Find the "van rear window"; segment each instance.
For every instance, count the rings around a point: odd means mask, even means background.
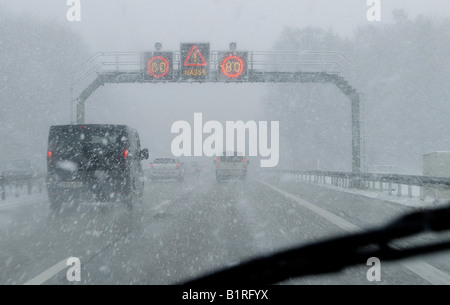
[[[56,153],[69,154],[71,155],[76,154],[83,154],[93,149],[100,148],[106,150],[111,150],[122,147],[126,144],[126,137],[123,136],[123,131],[121,130],[109,128],[83,128],[76,126],[66,126],[52,129],[49,140],[49,149]]]

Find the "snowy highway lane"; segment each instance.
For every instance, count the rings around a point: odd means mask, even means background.
[[[236,181],[216,182],[212,176],[206,174],[200,177],[186,177],[185,182],[164,181],[146,183],[144,204],[135,206],[131,212],[118,204],[112,206],[82,203],[79,208],[66,207],[59,216],[52,214],[45,199],[0,210],[0,284],[23,284],[27,283],[42,284],[69,284],[63,262],[70,257],[78,257],[81,262],[81,284],[168,284],[177,283],[223,267],[235,264],[246,259],[333,236],[340,236],[352,231],[384,224],[412,208],[325,188],[321,186],[265,177],[249,177],[246,182]],[[381,284],[450,284],[450,252],[444,252],[415,260],[381,264]],[[369,266],[363,265],[347,269],[338,274],[317,276],[290,280],[286,284],[375,284],[367,280],[366,275]],[[433,241],[436,237],[424,234],[414,240]]]

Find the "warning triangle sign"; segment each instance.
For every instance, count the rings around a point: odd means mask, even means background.
[[[191,50],[184,64],[184,66],[207,66],[207,61],[206,61],[198,47],[195,45],[194,45]]]

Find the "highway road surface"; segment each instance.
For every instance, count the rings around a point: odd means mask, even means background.
[[[120,204],[82,203],[77,207],[66,205],[59,215],[50,212],[48,200],[45,194],[24,198],[22,203],[9,204],[0,202],[0,284],[74,284],[68,281],[66,274],[69,267],[66,263],[69,257],[78,257],[81,265],[80,284],[174,284],[251,258],[330,237],[343,235],[375,226],[385,224],[403,213],[413,211],[409,207],[330,189],[322,186],[303,183],[274,176],[249,176],[246,181],[235,180],[216,182],[213,175],[205,172],[201,177],[187,176],[184,182],[164,181],[146,183],[144,202],[130,210]],[[370,266],[364,265],[352,267],[337,274],[330,274],[287,280],[282,284],[450,284],[450,252],[442,252],[417,259],[392,263],[381,263],[381,282],[369,282],[366,276]],[[406,242],[425,241],[435,241],[438,237],[426,234]],[[333,252],[328,258],[333,261]]]

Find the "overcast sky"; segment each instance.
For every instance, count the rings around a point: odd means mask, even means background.
[[[286,26],[294,27],[315,26],[330,28],[342,35],[351,35],[356,26],[367,23],[366,14],[368,7],[365,0],[214,0],[82,0],[81,22],[70,23],[73,30],[80,32],[92,51],[139,51],[153,47],[155,41],[162,41],[165,49],[177,50],[181,41],[210,41],[212,49],[227,48],[230,41],[237,41],[240,49],[255,50],[269,50],[282,29]],[[435,16],[450,16],[450,0],[381,0],[381,24],[392,21],[391,14],[392,10],[402,8],[412,17],[422,13]],[[13,11],[30,13],[43,18],[50,18],[66,23],[67,4],[65,0],[0,0]]]

